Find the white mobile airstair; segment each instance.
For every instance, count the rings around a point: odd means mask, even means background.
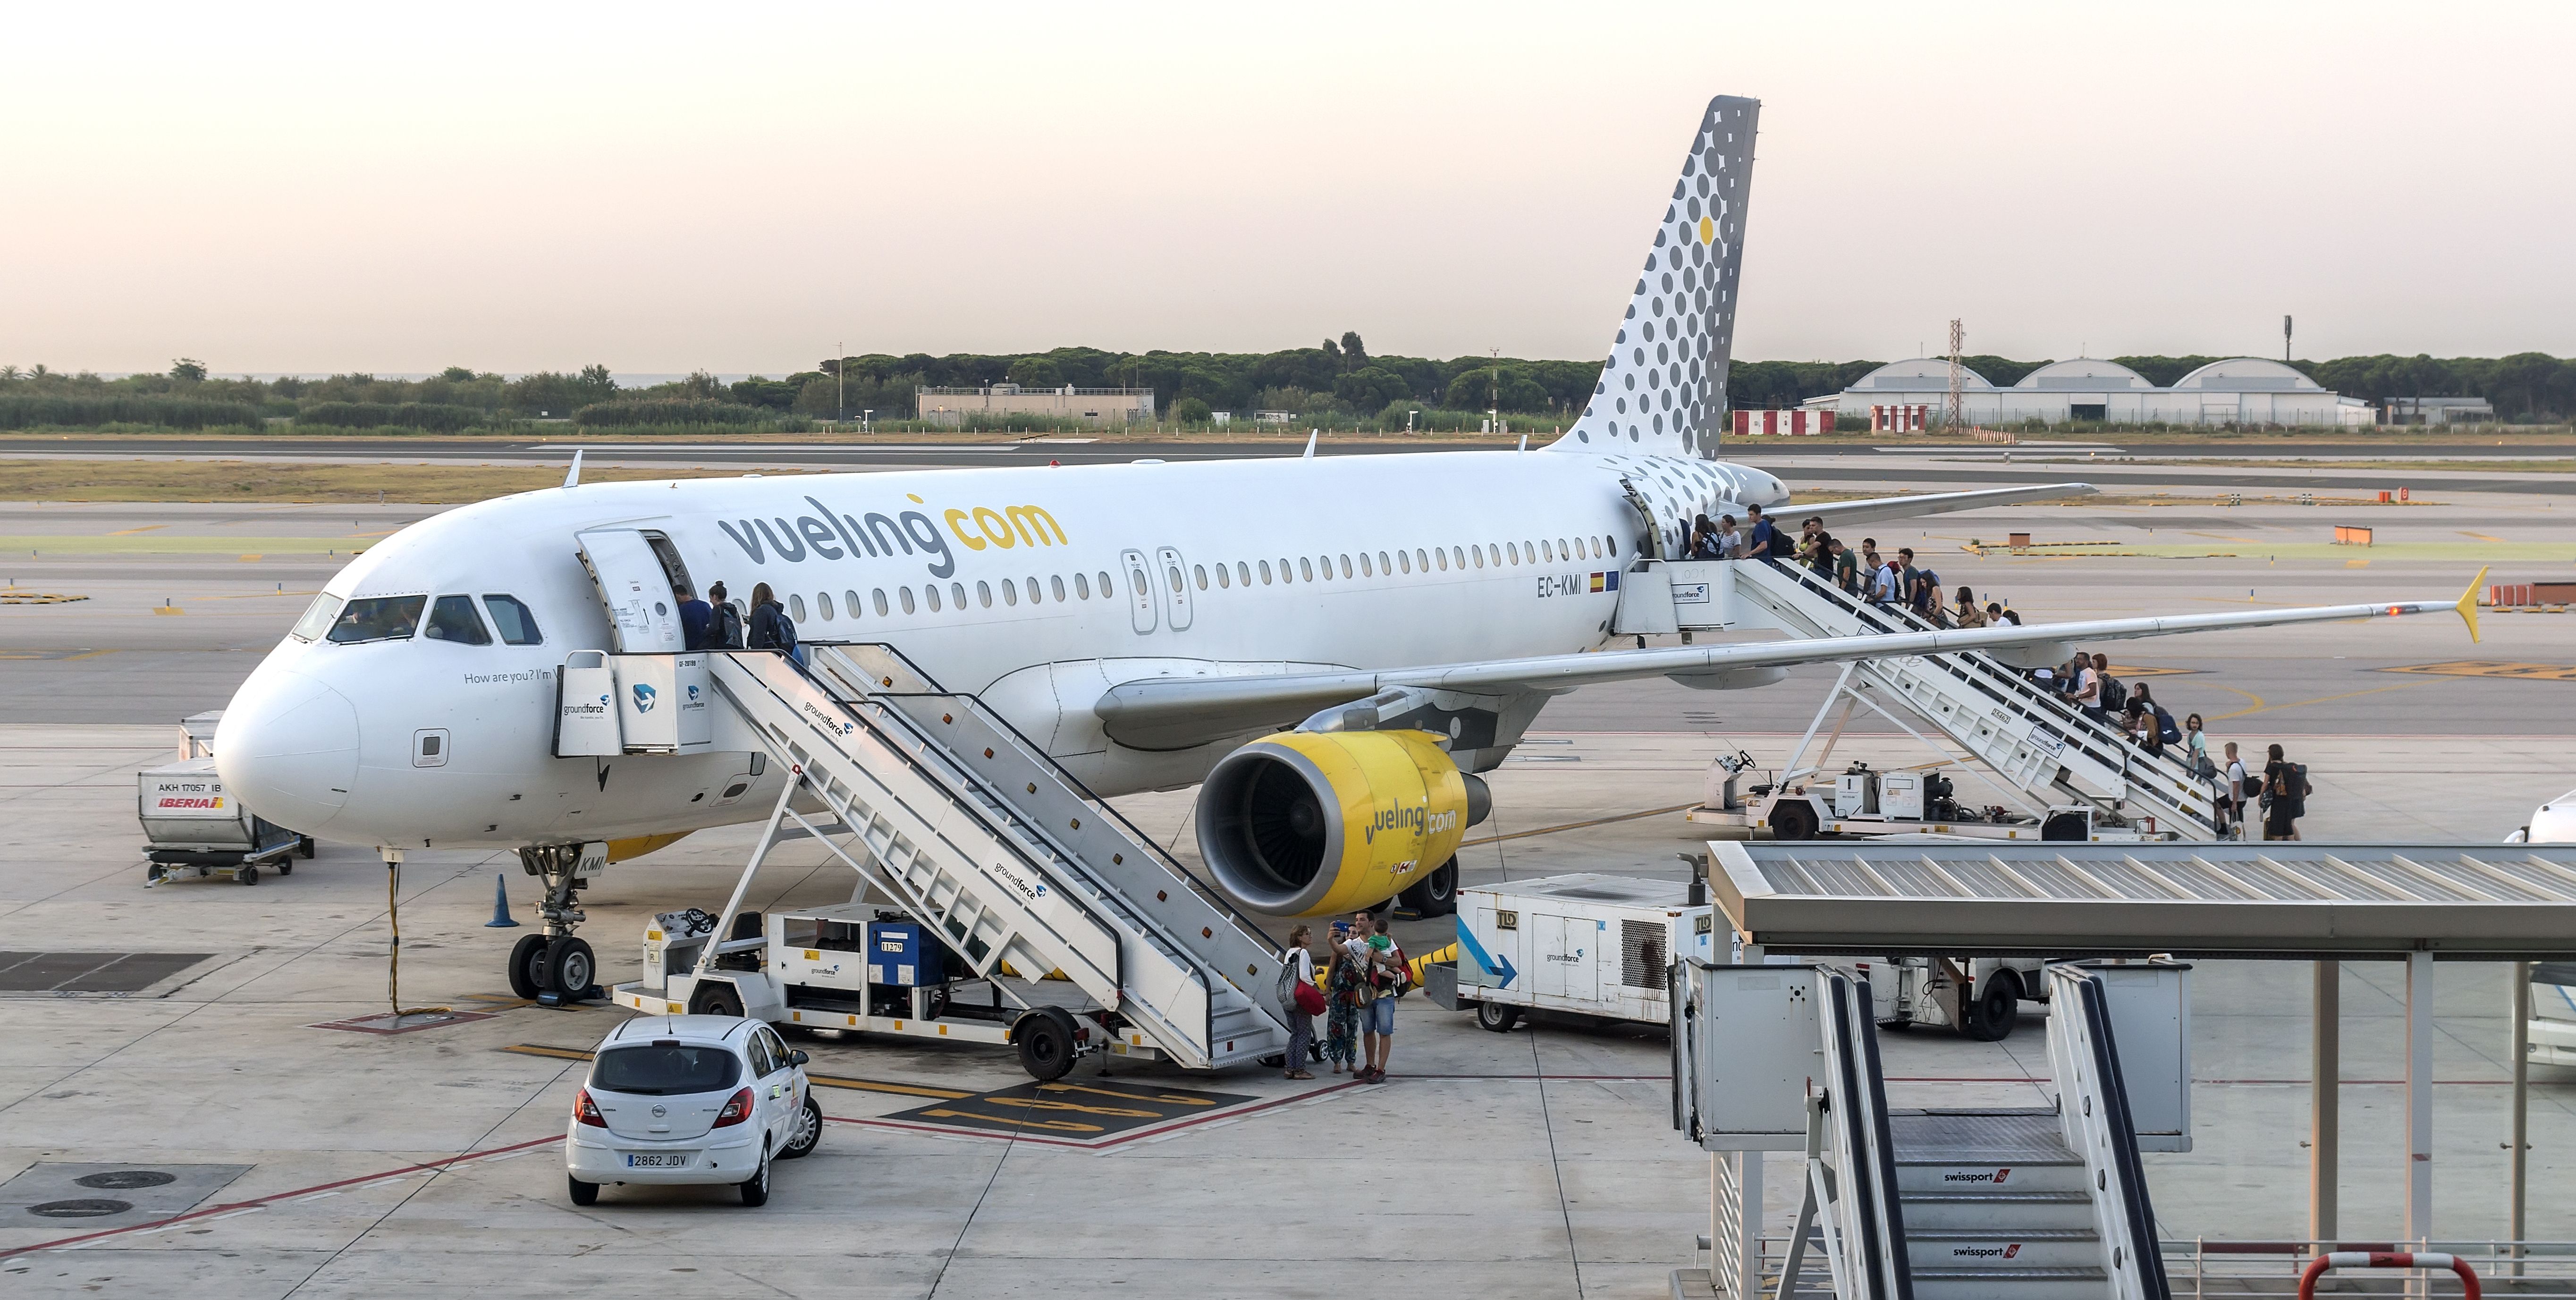
[[[1219,1068],[1284,1051],[1288,1032],[1267,1001],[1282,969],[1280,947],[973,695],[945,691],[889,646],[812,644],[812,669],[772,652],[707,653],[710,681],[792,778],[752,864],[789,820],[822,842],[918,922],[938,933],[984,979],[996,979],[1005,961],[1028,979],[1058,971],[1092,1003],[1077,1051],[1145,1047],[1189,1068]],[[829,818],[811,821],[794,808],[814,804]]]
[[[1747,1300],[1830,1295],[1846,1300],[2060,1300],[2159,1300],[2169,1294],[2139,1152],[2141,1144],[2114,1020],[2140,1040],[2128,1055],[2158,1117],[2188,1071],[2165,1078],[2179,1051],[2184,968],[2171,964],[2055,964],[2049,1043],[2056,1104],[2040,1108],[1892,1109],[1887,1102],[1867,984],[1824,966],[1720,966],[1690,960],[1674,967],[1675,1126],[1713,1155],[1711,1269],[1676,1274],[1673,1293]],[[1785,1235],[1766,1232],[1760,1211],[1762,1150],[1802,1152],[1800,1210]]]
[[[1891,703],[1922,719],[2012,786],[2049,802],[2081,803],[2129,818],[2153,817],[2159,829],[2200,841],[2215,838],[2216,792],[2177,757],[2150,756],[2110,726],[2097,722],[1985,652],[1968,651],[1859,661],[1851,664],[1836,695]],[[1868,603],[1801,567],[1755,561],[1652,562],[1645,573],[1626,575],[1653,616],[1658,592],[1670,591],[1673,631],[1765,626],[1803,638],[1833,638],[1935,630],[1905,609]],[[1623,586],[1622,619],[1630,617],[1629,588]]]

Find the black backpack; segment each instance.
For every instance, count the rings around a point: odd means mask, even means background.
[[[2128,695],[2127,687],[2105,671],[2100,676],[2101,685],[2099,707],[2108,712],[2125,712]]]
[[[778,643],[776,647],[781,653],[793,655],[797,647],[797,634],[795,624],[782,607],[774,611]]]
[[[741,616],[737,608],[730,602],[722,602],[715,605],[712,644],[710,648],[725,649],[740,649],[744,647],[744,630]]]

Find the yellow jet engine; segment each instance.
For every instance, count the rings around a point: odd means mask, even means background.
[[[1276,916],[1321,916],[1373,907],[1425,882],[1452,859],[1466,831],[1490,812],[1490,793],[1481,778],[1461,772],[1430,734],[1416,729],[1317,733],[1289,731],[1247,744],[1221,760],[1205,780],[1197,803],[1198,841],[1202,856],[1223,891],[1246,907]]]

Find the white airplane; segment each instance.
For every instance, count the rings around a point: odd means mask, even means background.
[[[1698,123],[1590,402],[1569,434],[1539,450],[1261,459],[564,485],[446,511],[383,540],[339,572],[226,708],[217,749],[222,778],[261,817],[329,839],[403,849],[511,847],[560,890],[567,846],[604,842],[628,857],[705,827],[761,819],[789,773],[744,751],[606,761],[554,756],[558,672],[572,651],[682,651],[674,588],[772,586],[808,641],[888,642],[950,690],[976,693],[1099,795],[1202,785],[1200,845],[1218,884],[1241,903],[1278,916],[1337,910],[1358,892],[1454,886],[1454,847],[1486,804],[1482,783],[1554,695],[1592,683],[1662,676],[1714,689],[1765,684],[1790,665],[1973,648],[2062,660],[2072,643],[2452,609],[2452,601],[2385,603],[1820,640],[1609,650],[1620,575],[1645,558],[1678,555],[1692,517],[1787,506],[1791,494],[1773,474],[1717,460],[1758,102],[1721,96]],[[1333,817],[1363,839],[1389,824],[1412,836],[1430,878],[1345,881],[1346,863],[1273,870],[1250,839],[1265,805],[1306,834]],[[2090,492],[2063,484],[1800,506],[1832,527]],[[1421,792],[1410,811],[1351,795],[1346,774],[1395,770]],[[1374,731],[1352,729],[1343,708],[1374,704]]]

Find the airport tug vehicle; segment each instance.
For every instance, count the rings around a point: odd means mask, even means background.
[[[1719,932],[1703,875],[1686,882],[1593,873],[1459,890],[1457,958],[1425,965],[1424,988],[1438,1006],[1473,1012],[1481,1028],[1508,1033],[1531,1011],[1595,1020],[1669,1024],[1668,967],[1682,957],[1731,962],[1740,957],[1731,932]],[[2048,999],[2040,958],[1869,957],[1814,958],[1868,984],[1878,1025],[1948,1027],[1975,1041],[2000,1041],[2014,1031],[2023,999]]]

